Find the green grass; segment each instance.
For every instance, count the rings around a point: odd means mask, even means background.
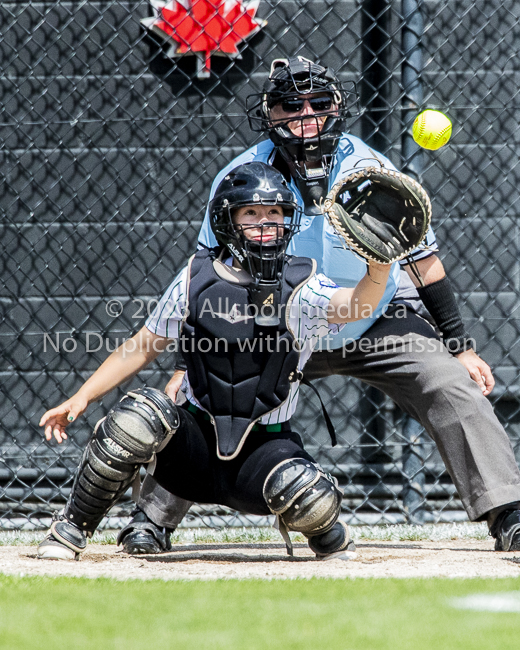
[[[478,524],[468,523],[436,524],[429,524],[422,526],[416,526],[401,524],[395,525],[351,526],[351,532],[354,539],[358,541],[368,540],[377,541],[419,541],[426,540],[437,541],[449,539],[488,539],[487,525],[482,523]],[[203,543],[239,543],[282,542],[282,538],[277,530],[273,528],[241,527],[230,527],[221,529],[207,528],[179,528],[172,536],[172,544]],[[0,531],[0,546],[7,545],[38,545],[45,535],[47,531]],[[94,534],[93,542],[103,544],[116,544],[118,531],[99,531]],[[294,542],[306,542],[304,535],[290,533]]]
[[[0,577],[0,648],[8,650],[81,650],[85,649],[114,650],[375,650],[383,649],[416,650],[466,650],[488,648],[517,649],[520,641],[520,614],[465,611],[451,608],[450,599],[472,594],[520,591],[520,579],[474,580],[321,580],[182,582],[142,581],[120,582],[105,580]]]

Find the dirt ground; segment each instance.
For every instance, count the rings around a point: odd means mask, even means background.
[[[493,552],[492,540],[445,540],[408,542],[363,541],[357,544],[358,551],[357,558],[346,562],[341,560],[317,561],[305,544],[296,544],[294,558],[287,557],[283,544],[270,543],[243,544],[239,543],[177,544],[172,552],[157,556],[129,556],[113,545],[91,544],[79,562],[37,560],[35,546],[0,546],[0,573],[27,576],[37,575],[124,579],[202,580],[258,578],[263,579],[384,577],[408,578],[415,577],[520,577],[520,553]]]

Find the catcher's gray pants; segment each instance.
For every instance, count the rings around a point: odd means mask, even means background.
[[[404,317],[402,308],[392,317],[383,317],[359,340],[341,350],[314,352],[305,369],[305,376],[310,380],[333,375],[343,375],[357,378],[387,394],[402,409],[423,425],[436,444],[471,520],[484,520],[490,511],[520,500],[520,475],[509,439],[479,387],[470,377],[466,369],[446,349],[428,323],[412,311]],[[173,526],[180,521],[190,505],[164,493],[151,477],[147,477],[139,506],[159,525]]]

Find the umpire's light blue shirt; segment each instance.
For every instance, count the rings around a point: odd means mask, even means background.
[[[313,216],[302,214],[300,232],[293,237],[288,249],[289,254],[308,257],[317,260],[317,272],[322,273],[342,287],[354,287],[366,273],[366,264],[349,249],[345,248],[334,230],[323,215]],[[381,162],[386,168],[395,169],[394,165],[384,156],[370,149],[362,140],[351,135],[344,134],[339,142],[332,171],[329,178],[329,190],[335,181],[358,168],[377,165]],[[384,312],[394,296],[399,286],[400,266],[396,262],[392,268],[384,295],[377,308],[370,317],[345,325],[337,335],[326,337],[321,346],[336,349],[355,340],[359,339]],[[213,197],[216,189],[225,176],[233,169],[240,165],[254,161],[272,164],[275,155],[274,144],[269,140],[261,142],[237,157],[216,176],[210,192],[210,201]],[[208,211],[205,217],[199,236],[199,244],[208,247],[215,247],[217,243],[210,226]],[[417,249],[413,256],[416,260],[431,255],[432,250],[437,250],[434,234],[430,227],[426,239],[427,249]],[[291,188],[303,210],[304,205],[301,195],[295,184],[291,181]]]

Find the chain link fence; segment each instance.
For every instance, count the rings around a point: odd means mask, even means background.
[[[6,1],[0,7],[0,80],[1,340],[0,527],[43,526],[52,510],[63,506],[82,450],[94,426],[120,394],[109,396],[74,425],[66,445],[44,443],[38,421],[44,411],[71,395],[116,345],[140,329],[149,310],[194,249],[212,179],[227,162],[256,141],[244,116],[245,96],[259,91],[272,58],[300,54],[336,68],[342,80],[357,81],[364,109],[350,128],[403,169],[417,175],[431,193],[440,254],[458,294],[470,335],[477,341],[479,353],[492,365],[498,382],[491,398],[520,458],[520,327],[518,319],[520,230],[519,92],[520,64],[515,50],[520,38],[520,6],[514,0],[263,0],[256,2],[189,0],[168,5],[177,19],[177,33],[189,18],[197,35],[176,37],[151,27],[159,5],[141,1]],[[344,515],[353,523],[452,521],[466,516],[433,443],[380,392],[338,376],[316,382],[339,432],[339,446],[331,449],[318,402],[304,386],[295,422],[309,449],[340,481],[345,490]],[[419,152],[410,137],[411,121],[421,107],[441,108],[455,124],[452,142],[439,152]],[[205,10],[205,16],[223,16],[237,52],[213,56],[211,39],[195,45],[208,20],[195,12]],[[264,523],[258,518],[245,518],[220,507],[194,506],[185,525]],[[174,360],[169,356],[140,374],[130,385],[166,386]],[[238,28],[238,19],[246,9],[257,23]],[[112,511],[115,517],[130,513],[130,497]],[[189,41],[198,54],[177,52]]]

